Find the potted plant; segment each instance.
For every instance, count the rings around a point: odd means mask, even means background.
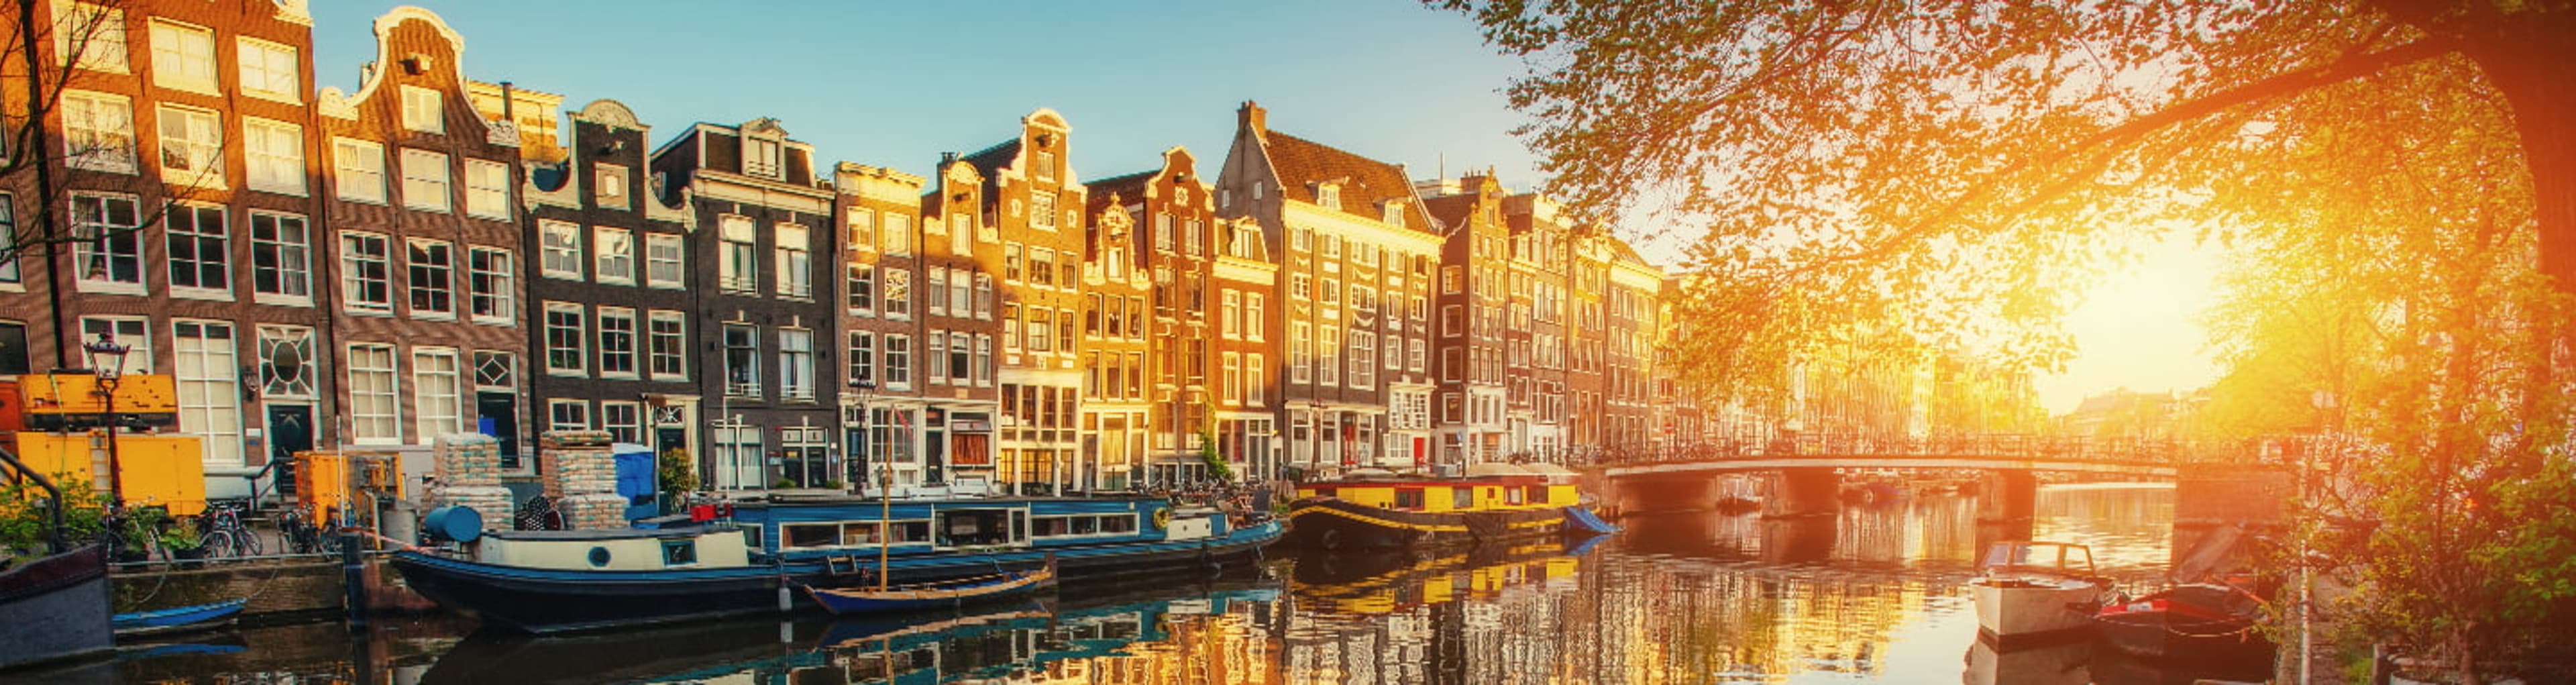
[[[148,508],[132,508],[126,510],[115,522],[119,543],[112,552],[117,563],[137,563],[149,561],[153,546],[153,541],[165,518],[161,510]]]
[[[160,542],[171,558],[183,567],[193,568],[202,565],[203,560],[209,556],[210,550],[204,546],[202,540],[194,526],[180,525],[172,527],[160,537]]]

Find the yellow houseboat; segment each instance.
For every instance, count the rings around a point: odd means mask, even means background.
[[[1598,523],[1582,506],[1574,472],[1550,465],[1520,466],[1502,463],[1473,464],[1462,477],[1437,477],[1362,470],[1335,479],[1300,483],[1289,513],[1293,534],[1310,546],[1326,549],[1435,546],[1490,542],[1558,533],[1566,528],[1569,518]]]

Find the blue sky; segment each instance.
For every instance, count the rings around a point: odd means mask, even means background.
[[[927,174],[943,151],[971,152],[1016,134],[1017,118],[1039,107],[1054,107],[1072,123],[1073,169],[1086,180],[1153,168],[1165,148],[1185,144],[1212,175],[1231,141],[1237,103],[1250,98],[1267,107],[1274,128],[1385,160],[1406,163],[1417,177],[1431,177],[1445,154],[1450,173],[1493,165],[1514,189],[1537,185],[1532,156],[1508,131],[1522,120],[1499,93],[1521,64],[1486,47],[1471,20],[1402,0],[1366,0],[1067,3],[544,1],[473,0],[422,4],[445,18],[465,39],[464,69],[473,78],[563,94],[570,110],[599,97],[620,100],[652,126],[657,145],[693,122],[738,123],[762,116],[778,117],[794,137],[813,144],[825,161],[851,161]],[[375,58],[372,20],[404,2],[326,0],[313,3],[318,86],[355,90],[359,66]]]

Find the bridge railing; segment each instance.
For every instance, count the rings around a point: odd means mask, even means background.
[[[2343,441],[2313,436],[2234,440],[2196,440],[2165,438],[2116,438],[2010,434],[1951,435],[1911,438],[1840,434],[1808,434],[1757,439],[1721,439],[1684,444],[1610,445],[1567,451],[1567,463],[1579,466],[1610,466],[1659,463],[1682,463],[1754,458],[1811,457],[1823,458],[1906,457],[1983,458],[2171,466],[2183,464],[2289,464],[2304,453],[2350,449]]]

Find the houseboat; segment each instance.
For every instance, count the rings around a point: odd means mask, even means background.
[[[1992,544],[1980,564],[1980,575],[1968,584],[1979,622],[1981,638],[2005,648],[2077,635],[2091,627],[2094,613],[2110,595],[2110,581],[2096,574],[2088,547],[2078,544],[2048,542],[2009,541]]]
[[[1561,533],[1572,522],[1596,521],[1582,503],[1574,472],[1556,466],[1486,463],[1469,466],[1464,476],[1448,477],[1397,474],[1365,468],[1333,479],[1298,483],[1289,514],[1291,526],[1305,545],[1323,549],[1428,547],[1505,541]]]
[[[1211,509],[1178,509],[1161,497],[875,499],[844,495],[772,496],[727,504],[719,515],[653,528],[488,533],[445,550],[405,550],[393,562],[415,589],[446,607],[527,632],[550,633],[800,610],[811,606],[800,589],[933,583],[1043,568],[1051,557],[1065,582],[1220,567],[1247,561],[1282,534],[1280,523]]]

